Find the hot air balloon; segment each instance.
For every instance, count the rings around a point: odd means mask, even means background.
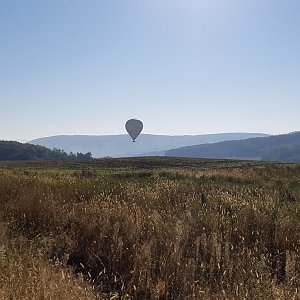
[[[126,122],[125,127],[128,133],[131,137],[133,141],[134,143],[135,141],[135,140],[141,132],[143,128],[143,123],[139,120],[135,119],[131,119]]]

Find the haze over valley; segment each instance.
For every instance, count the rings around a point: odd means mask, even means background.
[[[252,137],[268,136],[266,134],[256,133],[221,133],[219,134],[195,135],[182,135],[175,136],[161,135],[141,134],[138,138],[136,143],[132,143],[131,139],[127,134],[123,135],[90,136],[86,135],[63,135],[40,138],[28,142],[30,143],[45,146],[51,149],[56,148],[61,149],[67,152],[80,152],[82,153],[91,152],[94,158],[110,156],[111,157],[122,157],[152,155],[164,155],[167,150],[181,147],[209,143],[214,143],[223,141],[244,139]]]

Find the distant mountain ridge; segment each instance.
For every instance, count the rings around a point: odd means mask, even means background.
[[[149,155],[164,155],[166,150],[185,146],[208,143],[214,143],[223,141],[244,139],[254,137],[268,136],[267,134],[259,133],[220,133],[216,134],[192,135],[180,135],[176,136],[141,134],[137,139],[136,143],[132,143],[131,138],[127,135],[104,135],[100,136],[78,135],[60,135],[40,138],[29,141],[30,143],[44,146],[51,149],[56,148],[61,149],[67,152],[71,152],[75,153],[80,152],[82,153],[91,152],[93,157],[104,157],[108,156],[115,157],[123,157]]]
[[[209,158],[250,159],[271,161],[292,162],[300,163],[300,132],[293,132],[293,133],[263,137],[252,138],[241,140],[229,141],[225,141],[212,144],[205,144],[182,147],[166,151],[166,156],[185,157]]]

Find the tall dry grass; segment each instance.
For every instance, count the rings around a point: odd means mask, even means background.
[[[87,300],[96,299],[102,299],[100,293],[98,297],[92,287],[87,283],[82,276],[75,276],[70,268],[66,268],[57,262],[47,260],[40,252],[38,247],[31,241],[22,237],[7,237],[6,224],[1,224],[0,257],[0,299],[6,300],[7,299],[13,300],[22,299],[26,300],[43,299],[77,299],[83,299]]]
[[[65,296],[73,285],[78,287],[78,293],[85,297],[110,297],[134,299],[298,299],[300,283],[300,205],[299,197],[300,170],[297,166],[281,165],[252,166],[246,167],[199,170],[183,169],[143,170],[132,173],[127,170],[104,174],[59,175],[15,174],[10,171],[0,173],[0,204],[2,208],[1,219],[7,224],[10,238],[4,244],[5,252],[17,257],[21,252],[19,245],[21,240],[26,253],[18,262],[16,269],[11,268],[9,273],[15,279],[22,268],[25,272],[18,286],[30,298],[31,292],[23,287],[28,285],[40,293],[45,293],[45,285],[54,286],[58,283],[59,299],[73,299]],[[70,268],[74,271],[66,282],[62,281],[61,272]],[[31,284],[25,280],[30,273],[35,278],[45,278],[44,282],[32,279]],[[2,275],[4,286],[9,279]],[[75,277],[82,273],[83,282]],[[55,297],[43,294],[47,300]],[[86,288],[86,281],[93,289]],[[9,268],[0,266],[2,271]]]

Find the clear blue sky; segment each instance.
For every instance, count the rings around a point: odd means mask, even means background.
[[[126,120],[133,117],[141,119],[144,123],[144,132],[155,134],[198,134],[224,132],[248,132],[283,133],[300,130],[300,0],[295,0],[0,0],[0,100],[1,106],[0,139],[24,141],[40,137],[61,134],[114,134],[125,133],[124,124]]]

